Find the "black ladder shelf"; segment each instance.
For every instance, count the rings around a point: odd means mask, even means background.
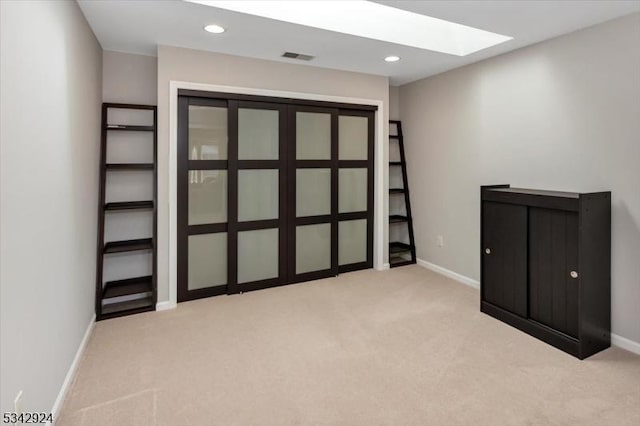
[[[157,106],[113,103],[103,103],[102,108],[100,183],[98,214],[97,261],[96,286],[96,319],[101,320],[154,310],[157,302],[157,284],[156,280],[157,260],[157,202]],[[125,132],[151,132],[153,139],[153,163],[107,163],[108,140],[112,131]],[[129,171],[153,173],[153,196],[151,200],[106,202],[107,174],[121,171]],[[153,213],[153,235],[149,238],[105,242],[105,219],[106,215],[129,211],[146,211]],[[119,280],[104,282],[104,260],[106,256],[130,253],[139,251],[150,251],[152,255],[152,274]],[[153,111],[153,125],[137,125],[108,123],[110,109]]]
[[[390,128],[395,125],[396,130],[396,134],[389,134],[389,143],[397,142],[400,155],[400,161],[389,161],[389,167],[401,167],[403,186],[402,188],[389,188],[389,197],[404,195],[404,200],[406,212],[405,215],[393,214],[389,215],[389,225],[398,224],[395,226],[406,226],[408,231],[409,243],[397,241],[389,243],[389,257],[390,267],[395,267],[412,264],[416,264],[416,255],[415,244],[411,211],[404,144],[401,123],[399,120],[389,120]]]

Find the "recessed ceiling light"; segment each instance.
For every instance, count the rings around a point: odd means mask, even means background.
[[[218,25],[212,24],[210,25],[206,25],[204,28],[204,30],[210,33],[219,34],[225,32],[225,28],[222,27]]]
[[[396,56],[388,56],[383,59],[387,62],[396,62],[400,60],[400,57]]]
[[[358,0],[327,1],[321,0],[289,1],[265,0],[257,1],[219,0],[183,0],[190,2],[227,10],[340,33],[459,56],[464,56],[513,39],[511,37],[404,10],[370,1]]]

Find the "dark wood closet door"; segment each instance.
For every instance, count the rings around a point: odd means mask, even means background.
[[[529,214],[529,304],[530,318],[573,337],[578,337],[578,307],[579,293],[578,256],[578,218],[576,213],[563,211],[538,208],[531,208]]]
[[[179,227],[178,300],[183,301],[197,298],[259,289],[285,284],[287,279],[286,238],[286,183],[286,106],[274,103],[188,97],[179,97],[179,152],[178,223]]]
[[[230,284],[235,283],[230,266],[231,260],[229,246],[233,241],[229,236],[230,223],[228,189],[234,176],[229,173],[229,134],[228,130],[231,126],[231,116],[227,101],[199,98],[178,97],[178,175],[177,186],[178,208],[177,212],[178,250],[178,302],[228,293]]]
[[[247,291],[334,276],[338,273],[373,267],[373,197],[374,111],[364,105],[352,110],[348,105],[187,91],[181,91],[178,102],[178,260],[178,301]]]
[[[491,202],[483,202],[483,219],[482,230],[483,234],[482,277],[484,300],[499,307],[524,317],[527,315],[527,208],[523,206]]]
[[[289,217],[288,254],[289,282],[299,282],[338,275],[338,109],[304,106],[288,106],[288,121],[290,142],[288,146],[289,166],[287,173],[292,178],[288,180]]]

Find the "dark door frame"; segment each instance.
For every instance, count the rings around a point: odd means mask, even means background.
[[[177,163],[177,302],[224,294],[231,294],[329,277],[341,273],[373,267],[375,116],[376,106],[338,103],[178,89]],[[279,219],[239,223],[237,209],[238,169],[279,169]],[[237,240],[238,232],[249,230],[270,229],[279,228],[279,277],[242,284],[237,284]],[[227,223],[188,226],[188,169],[202,170],[226,170],[228,190],[227,205]],[[188,151],[188,110],[189,105],[220,106],[227,108],[228,139],[227,160],[188,160]],[[227,232],[227,284],[194,290],[187,290],[188,268],[188,235]],[[279,160],[238,160],[238,109],[243,107],[279,110]],[[332,194],[330,215],[295,218],[295,179],[289,179],[291,172],[295,174],[296,166],[331,168],[331,180]],[[295,160],[295,111],[331,112],[331,160]],[[295,274],[295,225],[331,223],[331,269]],[[362,116],[368,118],[368,160],[338,160],[338,121],[340,116]],[[340,167],[367,168],[367,212],[338,213],[338,173]],[[366,261],[342,266],[338,265],[338,231],[339,221],[367,219],[367,250]]]

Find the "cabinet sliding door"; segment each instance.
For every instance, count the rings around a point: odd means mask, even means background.
[[[484,201],[482,208],[482,279],[483,285],[481,289],[484,299],[496,306],[524,317],[527,315],[527,206]]]
[[[529,310],[530,318],[572,337],[578,338],[578,319],[579,281],[574,271],[578,271],[578,236],[579,224],[577,212],[530,207],[529,212]]]

